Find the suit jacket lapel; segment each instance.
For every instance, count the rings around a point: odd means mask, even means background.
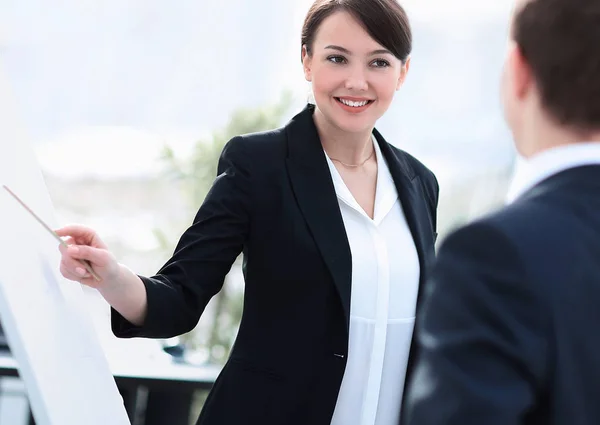
[[[435,256],[433,244],[435,239],[429,224],[429,211],[425,201],[421,178],[415,172],[409,161],[406,153],[392,149],[378,132],[373,130],[383,154],[387,161],[388,167],[394,181],[405,216],[415,244],[419,260],[420,268],[419,286],[416,307],[418,311],[423,292],[424,284],[427,278],[427,271]],[[409,382],[411,378],[414,364],[416,345],[411,343],[405,382]]]
[[[424,199],[420,178],[409,163],[405,154],[396,152],[388,145],[378,131],[374,130],[375,137],[378,141],[382,152],[386,160],[397,190],[406,219],[415,243],[419,259],[421,272],[420,277],[420,289],[425,278],[425,272],[431,257],[425,250],[427,240],[432,238],[431,234],[431,230],[428,225],[428,209]]]
[[[314,121],[312,117],[314,106],[309,105],[288,124],[286,128],[288,143],[288,153],[287,166],[293,190],[302,213],[325,262],[331,274],[336,288],[341,300],[346,320],[347,330],[349,326],[351,287],[352,262],[350,249],[334,186]]]
[[[347,326],[349,326],[352,270],[352,257],[344,225],[332,179],[313,118],[314,106],[308,105],[303,111],[294,117],[286,127],[288,143],[288,154],[287,165],[292,187],[302,213],[332,277],[341,300],[345,315]],[[405,154],[395,152],[387,143],[378,131],[373,130],[386,161],[397,190],[407,222],[415,243],[421,268],[420,281],[420,288],[425,278],[425,272],[432,257],[426,250],[427,241],[432,238],[428,222],[428,209],[424,199],[420,178],[414,171]]]

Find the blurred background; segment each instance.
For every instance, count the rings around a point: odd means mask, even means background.
[[[121,261],[140,274],[152,275],[168,259],[181,233],[189,225],[215,175],[216,160],[224,143],[234,135],[281,126],[304,107],[309,91],[300,63],[300,28],[312,0],[231,0],[224,2],[133,0],[63,0],[55,3],[36,0],[0,1],[0,55],[23,121],[45,177],[59,224],[78,222],[95,228]],[[402,0],[413,25],[414,46],[409,77],[386,115],[376,126],[390,142],[416,156],[437,174],[441,189],[438,220],[439,240],[455,227],[502,205],[516,157],[502,116],[499,95],[499,82],[512,4],[511,0],[484,2],[476,0]],[[114,341],[109,330],[107,306],[90,292],[90,308],[109,355],[162,359],[166,348],[177,347],[181,361],[193,365],[222,365],[234,340],[242,306],[243,281],[238,260],[233,267],[222,292],[212,302],[195,331],[174,341]],[[18,423],[3,419],[0,407],[0,424]],[[201,395],[194,404],[197,411],[203,400]]]

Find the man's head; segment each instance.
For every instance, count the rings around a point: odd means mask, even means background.
[[[513,133],[517,148],[523,156],[528,157],[552,145],[577,141],[596,139],[600,136],[600,0],[517,0],[511,27],[511,39],[503,72],[502,95],[506,120]]]

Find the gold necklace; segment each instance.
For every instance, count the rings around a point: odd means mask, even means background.
[[[358,164],[349,164],[345,163],[340,160],[333,158],[328,155],[331,160],[339,163],[346,167],[351,168],[355,168],[359,167],[363,165],[370,159],[371,159],[374,153],[374,148],[371,153],[365,160]]]

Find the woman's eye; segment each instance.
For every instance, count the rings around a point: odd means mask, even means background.
[[[375,67],[386,67],[390,66],[390,63],[387,61],[382,59],[378,59],[372,62]]]
[[[340,64],[345,62],[345,58],[341,56],[331,56],[327,58],[330,61],[334,63]]]

